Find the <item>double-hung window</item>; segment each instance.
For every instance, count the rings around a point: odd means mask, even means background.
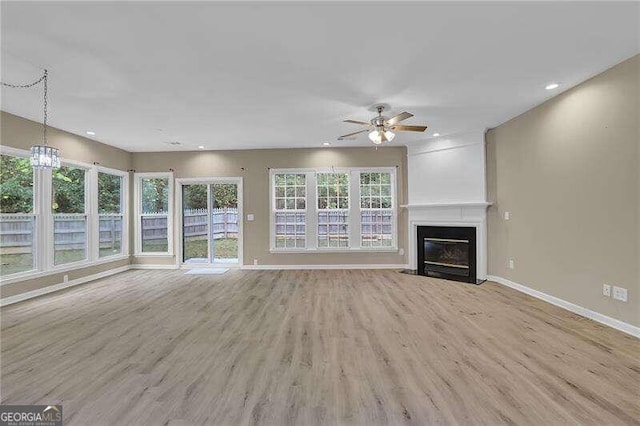
[[[392,184],[392,173],[388,172],[360,172],[359,176],[360,188],[360,199],[361,247],[392,247],[394,244],[394,204]]]
[[[306,198],[307,189],[306,184],[306,173],[276,173],[273,178],[274,188],[273,211],[275,226],[275,247],[280,249],[301,248],[305,248],[306,244],[306,209],[307,205]]]
[[[1,146],[0,161],[0,282],[5,283],[18,282],[22,280],[114,260],[116,256],[125,257],[129,255],[128,246],[127,206],[128,202],[128,172],[64,159],[62,168],[51,170],[34,169],[30,164],[28,151]]]
[[[35,243],[36,217],[34,210],[34,174],[28,158],[13,156],[2,154],[0,158],[0,270],[3,276],[19,273],[24,273],[36,269],[35,252]]]
[[[100,258],[122,254],[125,245],[123,239],[125,219],[124,199],[126,176],[119,173],[110,172],[98,170],[98,194],[99,238],[98,242],[99,246],[99,256]]]
[[[52,201],[53,227],[54,266],[86,260],[88,256],[87,243],[87,225],[86,192],[87,170],[83,168],[70,166],[62,166],[61,168],[52,172]]]
[[[381,167],[374,168],[288,169],[271,171],[272,219],[271,224],[271,250],[275,252],[291,250],[304,251],[327,251],[376,250],[395,251],[397,246],[396,167]]]
[[[172,241],[173,223],[172,211],[173,199],[173,173],[137,173],[136,179],[136,254],[141,255],[148,254],[173,255]]]
[[[317,209],[318,213],[317,230],[317,244],[318,248],[345,248],[349,247],[349,218],[350,214],[349,205],[349,173],[319,173],[316,175],[317,185]]]

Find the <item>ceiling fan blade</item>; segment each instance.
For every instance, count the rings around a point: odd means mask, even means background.
[[[401,131],[405,131],[424,132],[427,128],[427,126],[407,125],[395,125],[389,128],[393,129],[392,130]]]
[[[367,132],[370,130],[366,129],[364,130],[363,130],[355,132],[340,136],[338,139],[339,140],[341,140],[349,137],[354,136],[361,133]]]
[[[414,116],[413,115],[413,114],[407,112],[403,112],[387,120],[386,124],[390,126],[407,119]]]
[[[371,124],[370,122],[366,122],[354,120],[344,120],[345,123],[349,123],[365,125],[369,125]]]

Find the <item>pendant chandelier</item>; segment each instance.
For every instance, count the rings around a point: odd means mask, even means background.
[[[60,154],[59,149],[49,146],[47,142],[47,113],[48,101],[47,97],[48,93],[48,71],[45,69],[42,77],[35,82],[23,85],[17,85],[2,83],[3,86],[14,88],[29,88],[37,85],[42,82],[44,87],[43,108],[43,141],[41,145],[37,144],[31,147],[30,154],[30,163],[33,168],[38,169],[59,169],[61,165]]]

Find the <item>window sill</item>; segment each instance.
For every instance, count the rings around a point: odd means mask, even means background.
[[[133,253],[135,254],[132,256],[139,257],[173,257],[175,253],[165,252],[141,252],[137,253]]]
[[[31,271],[14,275],[12,276],[0,278],[0,286],[2,286],[19,282],[58,274],[75,270],[123,260],[129,259],[129,255],[116,255],[107,257],[94,261],[83,261],[60,265],[46,271]]]
[[[307,254],[330,253],[354,253],[365,252],[369,253],[373,252],[380,253],[396,253],[399,251],[398,248],[390,247],[385,247],[383,248],[326,248],[304,249],[270,249],[269,252],[273,254],[302,254],[307,253]]]

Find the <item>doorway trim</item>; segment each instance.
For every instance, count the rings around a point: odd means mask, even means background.
[[[179,178],[175,179],[176,203],[174,222],[176,224],[174,232],[175,239],[178,243],[176,253],[176,266],[181,269],[201,268],[214,267],[218,268],[222,267],[227,268],[241,268],[243,265],[243,242],[244,238],[243,225],[244,221],[243,206],[243,177],[202,177],[200,178]],[[200,184],[220,184],[219,183],[238,184],[238,224],[239,228],[238,249],[238,263],[218,263],[196,264],[185,264],[182,259],[183,257],[183,185]]]

